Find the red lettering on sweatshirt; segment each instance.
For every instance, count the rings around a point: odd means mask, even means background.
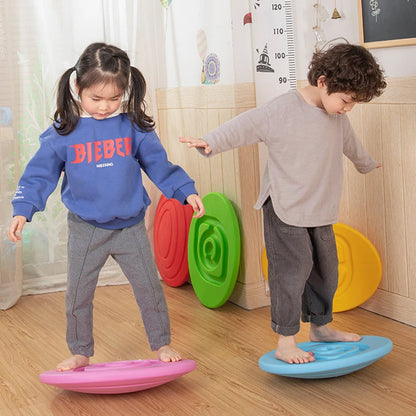
[[[89,164],[92,160],[92,142],[88,142],[87,144],[86,142],[87,148],[87,161]]]
[[[131,143],[131,139],[130,137],[126,137],[125,139],[124,137],[125,152],[126,156],[130,155],[131,153],[132,148]]]
[[[125,153],[122,151],[123,147],[123,139],[121,138],[117,138],[115,139],[116,147],[117,154],[123,157],[125,156]]]
[[[114,141],[112,140],[104,140],[103,143],[103,149],[104,157],[105,159],[109,159],[113,157],[115,149],[114,148]]]
[[[70,163],[81,163],[84,161],[86,153],[85,148],[86,147],[82,144],[71,145],[75,150],[75,159]]]
[[[122,157],[130,156],[132,151],[131,137],[126,137],[124,138],[109,139],[101,141],[96,141],[72,145],[75,151],[75,159],[70,163],[77,164],[86,161],[87,163],[96,162],[102,159],[112,159],[115,153]]]
[[[94,144],[94,149],[95,163],[103,157],[101,151],[101,146],[102,142],[100,141],[95,141]]]

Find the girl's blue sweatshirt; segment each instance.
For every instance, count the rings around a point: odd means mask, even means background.
[[[13,215],[23,215],[31,222],[33,214],[44,209],[49,196],[55,189],[62,173],[64,173],[60,197],[67,208],[87,222],[98,227],[109,229],[121,229],[138,223],[144,218],[145,212],[151,201],[143,185],[141,170],[142,169],[167,198],[175,198],[183,204],[189,195],[197,193],[193,181],[182,168],[169,162],[165,151],[155,131],[146,132],[133,127],[125,113],[103,120],[96,120],[91,117],[80,119],[74,131],[65,136],[59,135],[52,124],[40,137],[40,148],[28,164],[20,180],[12,202],[14,209]]]

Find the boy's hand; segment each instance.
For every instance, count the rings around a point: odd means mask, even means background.
[[[17,215],[13,218],[11,222],[8,230],[7,235],[10,240],[11,241],[15,243],[20,240],[22,239],[21,235],[23,227],[27,221],[26,217]]]
[[[190,148],[194,147],[199,148],[204,148],[204,151],[207,155],[211,153],[212,151],[211,147],[202,139],[197,139],[190,137],[180,137],[179,140],[182,143],[187,143],[188,147]]]
[[[187,202],[191,205],[193,209],[196,214],[194,217],[198,218],[202,217],[205,213],[205,209],[202,200],[199,196],[195,194],[190,194],[186,199]]]

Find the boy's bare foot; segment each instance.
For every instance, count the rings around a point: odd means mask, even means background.
[[[313,324],[311,324],[310,329],[310,337],[311,341],[320,342],[333,342],[337,341],[346,342],[350,342],[359,341],[361,338],[361,336],[357,334],[340,331],[329,327],[328,325],[324,325],[320,326]]]
[[[73,356],[62,362],[58,364],[56,370],[59,371],[66,371],[74,369],[79,367],[88,366],[89,364],[89,357],[82,355],[73,355]]]
[[[168,345],[158,348],[158,352],[157,350],[159,360],[163,362],[176,362],[182,360],[182,358],[180,354],[174,350]]]
[[[279,335],[278,346],[275,353],[276,358],[282,361],[286,362],[290,364],[301,364],[316,361],[312,353],[305,351],[296,346],[295,336],[285,336]]]

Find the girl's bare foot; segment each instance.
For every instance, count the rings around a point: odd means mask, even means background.
[[[157,351],[159,360],[165,362],[176,362],[182,360],[182,358],[180,354],[174,350],[168,345],[162,347]]]
[[[333,342],[337,341],[346,342],[355,342],[360,340],[361,336],[357,334],[345,332],[330,328],[328,325],[324,325],[320,326],[313,324],[311,324],[310,329],[310,337],[311,341],[320,342]]]
[[[312,353],[305,351],[296,346],[295,336],[285,336],[279,335],[278,346],[275,353],[276,358],[282,361],[286,362],[290,364],[301,364],[316,361]]]
[[[59,371],[66,371],[74,369],[80,367],[88,366],[89,364],[89,357],[82,355],[73,355],[73,356],[62,362],[58,364],[56,370]]]

